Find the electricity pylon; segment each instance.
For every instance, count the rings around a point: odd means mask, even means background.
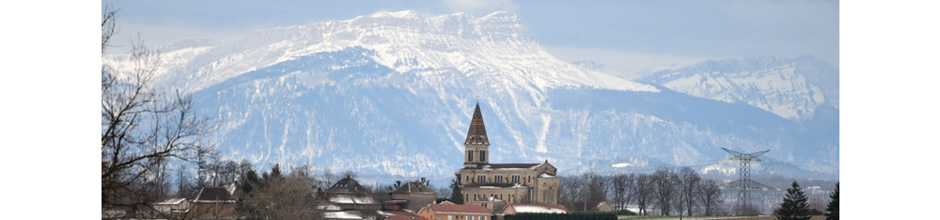
[[[734,156],[728,159],[739,161],[739,169],[738,167],[740,190],[739,188],[738,195],[737,208],[750,207],[750,193],[753,184],[750,179],[750,163],[762,161],[757,157],[770,151],[768,150],[745,154],[725,148],[721,148]]]

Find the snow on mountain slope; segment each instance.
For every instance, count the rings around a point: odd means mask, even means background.
[[[214,47],[184,48],[179,51],[199,50],[201,57],[189,57],[192,61],[187,64],[170,64],[181,74],[174,79],[168,79],[168,84],[185,85],[186,91],[196,91],[253,70],[314,53],[336,51],[351,47],[360,47],[374,51],[374,57],[377,63],[391,68],[402,74],[435,74],[430,69],[453,68],[468,76],[477,75],[481,78],[492,76],[500,80],[489,82],[498,88],[519,85],[533,85],[540,90],[565,86],[583,86],[626,91],[657,91],[654,87],[587,70],[559,60],[546,52],[527,35],[517,16],[510,12],[497,12],[478,18],[462,13],[434,16],[422,16],[413,11],[381,12],[348,20],[331,21],[262,30],[242,40],[223,43]],[[118,57],[107,57],[106,60],[123,60]],[[167,51],[166,54],[174,54],[178,51]]]
[[[638,80],[642,82],[656,84],[691,95],[730,103],[743,102],[792,120],[804,120],[812,117],[817,107],[826,104],[838,106],[838,72],[823,62],[811,56],[804,56],[797,58],[758,57],[739,59],[711,60],[685,67],[659,71]]]
[[[426,176],[444,183],[462,163],[463,143],[474,103],[480,102],[491,144],[491,161],[503,163],[525,163],[549,160],[565,174],[625,163],[632,169],[650,170],[657,166],[697,164],[726,157],[721,147],[739,148],[743,151],[769,148],[774,150],[766,155],[788,163],[812,164],[801,168],[827,176],[838,175],[838,123],[822,119],[838,119],[837,112],[817,121],[819,126],[807,127],[747,105],[722,102],[690,96],[665,88],[637,83],[595,72],[555,59],[530,38],[514,13],[499,12],[478,18],[463,13],[435,16],[423,16],[411,11],[378,13],[344,20],[262,30],[244,39],[228,42],[197,41],[164,48],[165,54],[187,54],[170,57],[159,82],[191,92],[199,114],[213,116],[221,121],[219,150],[235,159],[246,158],[262,168],[278,163],[285,164],[309,163],[318,169],[349,170],[375,175]],[[121,55],[105,56],[105,63],[119,63]]]

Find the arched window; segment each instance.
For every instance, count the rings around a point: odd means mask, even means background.
[[[471,150],[469,151],[468,152],[468,157],[467,161],[470,162],[474,161],[473,160],[473,151]]]
[[[480,160],[482,161],[486,161],[485,156],[485,151],[480,151]]]

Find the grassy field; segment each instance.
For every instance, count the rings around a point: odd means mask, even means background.
[[[682,217],[683,220],[774,220],[777,219],[773,216],[736,216],[714,217],[704,217],[694,216],[692,217]],[[618,216],[618,220],[678,220],[681,219],[677,216]],[[817,216],[812,216],[811,220],[824,220],[826,216],[819,215]]]

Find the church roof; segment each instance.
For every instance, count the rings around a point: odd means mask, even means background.
[[[504,164],[489,164],[489,167],[493,169],[517,168],[532,168],[542,164],[536,163],[508,163]]]
[[[474,111],[468,133],[464,144],[489,144],[485,128],[484,123],[480,109],[479,103],[477,103]]]

